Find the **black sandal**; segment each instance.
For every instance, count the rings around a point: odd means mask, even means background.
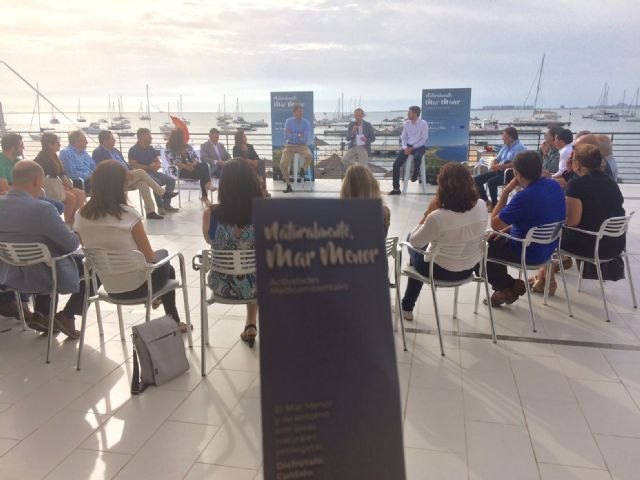
[[[246,325],[244,330],[240,335],[241,340],[247,343],[248,343],[250,348],[253,348],[257,334],[257,326],[254,324],[248,324],[250,325]],[[249,329],[253,329],[254,331],[250,333],[248,331]]]

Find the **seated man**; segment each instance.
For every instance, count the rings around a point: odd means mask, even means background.
[[[21,243],[40,242],[48,246],[52,256],[59,256],[75,251],[79,245],[79,240],[76,234],[70,231],[52,205],[37,199],[44,184],[44,172],[37,163],[23,160],[17,163],[13,171],[13,186],[5,198],[0,199],[0,241]],[[25,293],[39,293],[35,298],[35,312],[29,324],[31,328],[44,332],[48,331],[47,317],[50,309],[50,295],[40,293],[51,291],[51,273],[49,268],[42,263],[28,267],[14,267],[0,262],[0,284]],[[82,315],[84,296],[84,284],[80,282],[79,273],[82,267],[80,257],[71,256],[59,261],[57,265],[57,285],[59,293],[72,293],[64,309],[55,315],[55,326],[69,337],[74,339],[79,337],[79,332],[75,330],[75,322],[74,315]]]
[[[69,133],[68,137],[69,141],[69,145],[61,151],[59,156],[64,166],[67,176],[72,179],[75,188],[84,188],[85,193],[90,193],[90,178],[91,174],[95,168],[95,163],[86,150],[88,142],[84,134],[80,129]]]
[[[309,121],[303,118],[304,112],[303,106],[299,104],[294,104],[292,108],[293,116],[288,118],[284,124],[284,133],[285,145],[282,154],[280,164],[280,170],[286,187],[283,193],[288,193],[293,192],[290,182],[289,170],[295,154],[300,154],[305,162],[301,168],[301,175],[304,175],[304,171],[309,167],[313,159],[308,143],[311,139],[311,125]]]
[[[559,153],[559,163],[557,172],[553,174],[553,178],[559,178],[565,176],[568,172],[572,172],[569,166],[569,159],[571,158],[573,150],[573,141],[574,141],[572,132],[568,129],[562,128],[556,135],[554,143]]]
[[[355,121],[350,122],[347,131],[346,141],[348,142],[348,149],[342,160],[343,164],[348,167],[354,163],[356,163],[368,166],[368,157],[371,151],[371,145],[375,140],[375,131],[371,123],[364,120],[364,112],[362,108],[356,108],[354,111],[354,117]]]
[[[542,162],[537,152],[533,151],[520,152],[513,161],[514,177],[503,189],[499,200],[493,211],[491,219],[491,227],[498,231],[509,231],[510,235],[519,238],[524,238],[530,228],[565,220],[566,210],[564,193],[558,182],[542,177]],[[492,306],[499,306],[505,303],[511,304],[527,291],[523,281],[512,278],[507,272],[507,266],[487,261],[487,279],[495,291],[491,298]],[[494,258],[519,263],[521,258],[521,243],[500,237],[496,237],[489,242],[488,259]],[[551,257],[558,243],[545,245],[534,243],[527,248],[526,263],[542,263]],[[519,186],[523,188],[507,203],[510,193]]]
[[[154,193],[159,215],[169,212],[176,212],[179,210],[171,206],[170,202],[174,196],[174,191],[176,180],[170,176],[159,171],[162,166],[157,150],[151,145],[152,141],[152,136],[149,128],[139,128],[136,133],[138,142],[131,147],[128,154],[129,166],[133,169],[143,169],[158,185],[165,186],[166,193],[162,195]]]
[[[605,134],[599,134],[596,136],[604,161],[602,167],[603,171],[617,183],[618,183],[618,170],[617,163],[612,151],[612,141],[609,135]]]
[[[141,196],[143,201],[147,219],[163,219],[164,217],[155,212],[155,206],[150,191],[153,190],[156,195],[160,196],[163,200],[172,198],[179,193],[175,192],[168,193],[142,169],[131,169],[120,151],[115,148],[116,141],[112,133],[106,129],[99,132],[98,138],[100,145],[92,152],[92,158],[97,166],[103,160],[111,159],[115,160],[122,164],[127,170],[127,179],[126,188],[139,190]],[[162,208],[161,204],[158,208]]]
[[[209,164],[212,177],[220,178],[221,169],[225,162],[231,159],[231,155],[226,150],[224,145],[219,142],[219,131],[215,128],[211,128],[209,134],[209,140],[201,145],[200,156],[200,160]]]
[[[490,212],[494,208],[497,203],[497,187],[504,184],[504,170],[511,167],[511,163],[517,154],[526,150],[524,146],[519,140],[518,131],[513,127],[508,127],[504,129],[502,137],[504,144],[492,164],[489,172],[475,176],[475,180],[476,188],[481,199],[485,201]],[[487,184],[491,198],[491,202],[489,202],[484,186],[485,182]]]
[[[418,179],[421,161],[427,147],[425,147],[428,137],[428,125],[426,121],[420,118],[421,110],[419,106],[410,106],[408,112],[408,119],[404,123],[402,132],[400,136],[401,145],[401,149],[393,164],[393,178],[392,180],[393,188],[388,195],[397,195],[401,194],[400,187],[400,170],[407,160],[409,155],[413,155],[413,170],[411,180],[414,182]]]
[[[544,135],[544,140],[538,151],[542,159],[543,175],[548,178],[557,172],[559,165],[559,152],[555,146],[555,140],[556,136],[563,127],[556,125],[550,125]]]

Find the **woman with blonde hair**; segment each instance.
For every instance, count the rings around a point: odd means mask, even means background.
[[[382,198],[378,181],[374,177],[369,168],[362,165],[352,165],[347,170],[344,177],[340,193],[340,198],[345,199],[351,198],[378,199]],[[383,218],[385,234],[388,232],[390,221],[390,210],[383,202]]]
[[[84,191],[73,187],[73,183],[66,175],[63,164],[58,157],[57,153],[60,149],[60,142],[58,136],[49,132],[42,133],[41,141],[42,149],[38,154],[34,160],[37,163],[43,168],[46,177],[45,184],[45,193],[48,198],[63,202],[64,206],[64,217],[66,225],[71,225],[77,210],[84,205],[86,198]]]

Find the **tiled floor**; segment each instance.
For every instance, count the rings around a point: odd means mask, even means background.
[[[539,331],[532,333],[525,299],[495,312],[497,334],[506,336],[495,345],[481,336],[445,336],[446,357],[440,357],[437,336],[425,332],[436,328],[429,294],[421,296],[405,353],[398,335],[396,340],[403,409],[406,466],[409,479],[500,479],[587,480],[640,479],[640,314],[632,308],[627,281],[606,285],[612,322],[604,323],[597,282],[585,281],[585,293],[576,293],[576,268],[567,272],[575,318],[568,318],[562,288],[546,307],[539,296],[534,299]],[[115,311],[104,305],[105,339],[99,338],[93,312],[88,330],[84,368],[79,372],[74,369],[77,343],[57,338],[51,365],[44,364],[45,340],[32,332],[23,332],[15,319],[0,319],[0,479],[127,479],[131,478],[241,480],[261,479],[259,344],[252,350],[238,340],[244,321],[244,307],[215,306],[209,309],[211,347],[208,351],[208,376],[200,377],[200,348],[189,349],[190,372],[161,387],[152,387],[136,398],[128,393],[132,370],[130,341],[120,342]],[[184,202],[182,212],[147,225],[153,247],[182,251],[188,260],[205,245],[200,233],[201,209],[196,201]],[[489,333],[487,307],[480,307],[478,315],[472,314],[475,289],[468,287],[461,290],[458,320],[451,319],[453,292],[439,291],[443,329],[460,334]],[[384,198],[392,211],[391,235],[406,236],[429,202],[413,184],[408,195]],[[640,219],[632,222],[628,243],[636,285],[640,285]],[[198,276],[190,268],[187,272],[195,345],[199,344]],[[339,182],[318,181],[315,193],[291,194],[336,197]],[[640,187],[624,185],[627,212],[640,207]],[[125,312],[127,326],[141,322],[145,314],[140,307]],[[533,340],[547,339],[595,342],[611,345],[578,346]]]

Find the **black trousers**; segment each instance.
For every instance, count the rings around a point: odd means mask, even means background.
[[[489,190],[491,201],[493,205],[497,204],[498,199],[497,188],[504,183],[504,171],[491,171],[486,173],[475,176],[474,181],[480,198],[486,202],[488,200],[484,185],[486,183]]]
[[[515,281],[507,272],[507,266],[488,261],[487,264],[487,278],[493,289],[497,291],[512,287]],[[521,257],[512,247],[508,239],[504,238],[500,238],[489,241],[488,260],[493,258],[507,261],[520,263]]]
[[[188,171],[184,169],[180,170],[179,174],[181,179],[192,179],[200,181],[201,195],[204,199],[208,197],[207,185],[210,181],[210,177],[209,168],[207,164],[203,162],[198,163],[193,171]]]
[[[152,288],[152,292],[156,292],[165,286],[169,279],[175,279],[175,269],[168,263],[153,271],[151,276]],[[173,290],[160,297],[162,302],[165,314],[171,316],[176,322],[180,322],[180,317],[177,311],[175,297],[175,290]],[[141,297],[147,295],[147,281],[144,284],[132,291],[114,294],[110,294],[113,298],[120,299],[129,299]],[[163,249],[155,251],[155,260],[159,261],[168,256],[168,251]]]
[[[67,317],[72,317],[78,315],[82,315],[85,289],[85,283],[83,277],[84,272],[82,262],[82,256],[75,255],[70,258],[73,258],[77,265],[80,277],[79,291],[70,295],[70,296],[62,311]],[[34,296],[34,310],[46,316],[50,314],[50,308],[51,296],[48,294],[38,294]],[[55,300],[56,310],[58,303],[58,295],[57,294]]]
[[[76,178],[77,179],[72,179],[73,186],[78,189],[83,190],[84,188],[85,193],[90,194],[91,189],[90,188],[90,178],[83,180],[83,182]]]

